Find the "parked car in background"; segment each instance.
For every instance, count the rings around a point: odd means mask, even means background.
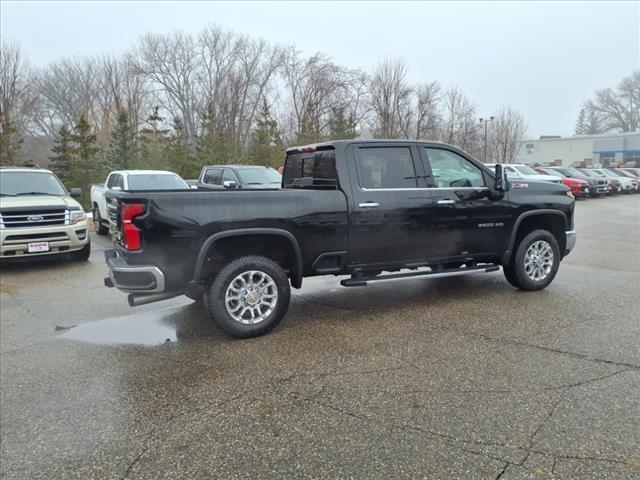
[[[615,178],[611,178],[599,169],[588,169],[580,169],[580,171],[595,178],[607,180],[610,188],[608,195],[611,195],[620,193],[622,189],[622,182]]]
[[[636,182],[636,187],[633,193],[640,193],[640,175],[637,175],[625,169],[621,168],[609,168],[608,170],[622,177],[630,178]]]
[[[503,166],[507,176],[510,180],[521,181],[543,181],[561,184],[563,179],[553,175],[543,174],[538,173],[532,168],[522,164],[503,164]],[[492,164],[486,164],[489,168],[494,169],[496,164],[490,163]]]
[[[611,185],[608,179],[604,179],[599,177],[595,177],[581,171],[574,167],[544,167],[545,169],[559,172],[567,177],[579,179],[587,181],[589,184],[590,197],[609,195],[611,190]]]
[[[204,167],[201,172],[197,186],[209,189],[277,189],[281,187],[282,175],[271,167],[255,165],[214,165]]]
[[[594,169],[594,171],[603,173],[605,175],[609,178],[616,181],[620,182],[620,192],[626,194],[630,193],[635,192],[638,184],[636,180],[627,176],[618,174],[608,169]]]
[[[91,185],[91,201],[95,231],[99,235],[103,235],[108,232],[110,215],[106,196],[106,192],[119,190],[132,191],[173,190],[179,190],[190,189],[190,187],[180,176],[173,172],[168,171],[146,170],[122,170],[110,172],[104,184]]]
[[[80,204],[71,197],[81,197],[81,190],[75,188],[69,193],[54,173],[46,169],[25,167],[0,169],[0,259],[10,259],[62,254],[70,254],[73,260],[86,261],[90,255],[91,247],[87,227],[86,215]]]
[[[621,167],[620,170],[631,172],[633,174],[637,177],[640,177],[640,168],[627,167],[625,166],[626,167]]]
[[[589,182],[583,179],[573,178],[565,175],[559,171],[550,168],[538,167],[534,169],[540,174],[556,176],[562,179],[562,183],[570,189],[575,197],[578,198],[586,197],[590,195]]]

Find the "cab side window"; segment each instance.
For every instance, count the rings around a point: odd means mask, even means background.
[[[356,164],[360,187],[367,189],[401,189],[417,187],[417,178],[410,147],[359,147],[357,151]]]
[[[235,184],[238,184],[238,180],[235,174],[232,170],[228,169],[224,169],[223,174],[221,180],[222,182],[227,181],[232,181],[237,183]]]
[[[203,180],[203,183],[211,185],[222,185],[222,170],[217,168],[211,169],[206,170]]]
[[[111,174],[113,175],[110,175],[107,181],[106,187],[109,188],[111,188],[116,185],[115,184],[117,180],[117,178],[121,175],[115,174]]]
[[[124,185],[123,176],[121,175],[117,175],[117,177],[113,186],[114,187],[118,187],[122,189],[124,189]]]
[[[435,148],[425,148],[426,155],[431,167],[434,187],[442,188],[485,187],[485,182],[481,169],[463,157],[453,152],[447,150]]]

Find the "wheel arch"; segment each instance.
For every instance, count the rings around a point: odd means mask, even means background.
[[[568,229],[569,225],[566,214],[562,211],[550,209],[539,209],[522,213],[516,220],[512,229],[507,247],[501,258],[502,265],[510,265],[513,253],[518,241],[522,238],[529,232],[538,228],[550,231],[554,236],[558,242],[561,254],[565,251],[566,241],[565,231]]]
[[[241,228],[216,233],[210,236],[205,240],[200,248],[193,271],[192,284],[195,286],[199,285],[205,271],[205,265],[209,256],[213,252],[215,253],[216,246],[219,242],[231,239],[235,241],[241,240],[245,241],[258,238],[274,238],[281,246],[285,246],[287,261],[291,283],[294,288],[300,288],[302,283],[303,265],[302,255],[300,247],[294,235],[290,232],[286,230],[274,228]]]

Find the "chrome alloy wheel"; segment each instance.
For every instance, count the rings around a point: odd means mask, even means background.
[[[227,289],[225,297],[225,307],[230,316],[236,321],[243,324],[256,324],[266,319],[273,311],[277,305],[278,297],[278,292],[276,284],[271,276],[261,271],[247,271],[236,276],[230,283]]]
[[[535,281],[542,281],[549,275],[553,267],[554,255],[551,245],[547,241],[539,240],[530,245],[526,252],[524,262],[525,272],[529,278]]]

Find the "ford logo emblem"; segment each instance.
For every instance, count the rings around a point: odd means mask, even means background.
[[[27,221],[32,222],[38,222],[43,220],[44,219],[42,216],[38,215],[33,215],[28,217],[27,216]]]

